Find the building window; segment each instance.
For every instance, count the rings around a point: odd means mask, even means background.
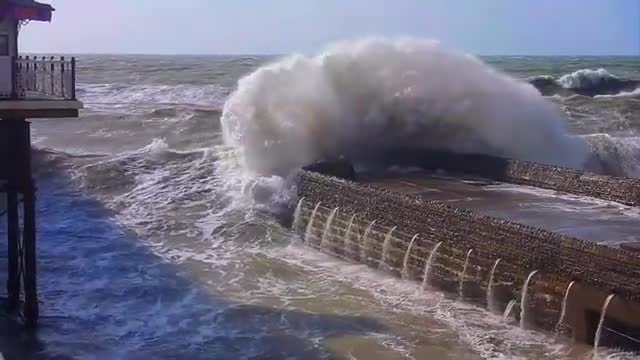
[[[9,35],[7,34],[0,34],[0,56],[9,56]]]

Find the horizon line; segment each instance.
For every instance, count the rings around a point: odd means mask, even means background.
[[[236,53],[232,52],[228,53],[154,53],[100,52],[65,52],[61,51],[57,52],[25,51],[20,51],[21,54],[48,55],[56,55],[60,54],[69,55],[85,55],[136,56],[211,56],[249,56],[278,57],[299,54],[306,54],[302,52],[276,53]],[[519,54],[515,53],[511,54],[478,54],[468,53],[474,56],[485,57],[640,57],[640,54],[543,54]]]

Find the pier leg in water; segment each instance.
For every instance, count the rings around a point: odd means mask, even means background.
[[[612,300],[615,296],[615,294],[610,294],[606,299],[603,305],[601,312],[600,318],[594,339],[594,343],[593,358],[597,360],[597,350],[601,339],[602,331],[606,317],[606,313],[609,305]]]
[[[323,231],[321,239],[320,247],[325,248],[329,237],[331,232],[332,223],[335,216],[339,209],[339,207],[336,207],[330,214],[326,221]]]
[[[18,175],[22,173],[21,156],[24,152],[24,147],[21,143],[24,136],[14,136],[24,131],[22,121],[15,119],[8,120],[0,120],[4,126],[1,130],[14,135],[8,137],[6,147],[12,149],[18,149],[17,154],[6,157],[6,168],[9,176],[7,184],[5,185],[6,197],[6,204],[7,236],[8,246],[7,261],[8,265],[7,278],[7,291],[8,299],[7,306],[9,311],[14,311],[18,310],[20,304],[21,288],[22,281],[20,271],[23,267],[22,258],[19,251],[21,242],[19,210],[19,193],[22,187],[23,178]]]
[[[404,279],[409,279],[410,275],[408,269],[408,264],[412,247],[419,234],[415,234],[411,240],[407,248],[403,261],[403,266],[401,274],[401,278]]]
[[[459,296],[461,299],[464,295],[463,291],[464,289],[464,284],[465,276],[468,266],[470,256],[474,250],[470,249],[469,250],[466,256],[465,261],[462,272],[460,277],[459,288]]]
[[[488,285],[487,292],[487,306],[490,311],[495,312],[497,311],[497,307],[495,303],[494,288],[493,290],[494,284],[495,274],[497,267],[501,260],[502,259],[497,259],[492,268]]]
[[[368,226],[365,230],[360,243],[360,261],[366,261],[367,257],[367,256],[366,252],[369,246],[369,234],[372,228],[375,224],[377,220],[373,220]]]
[[[441,246],[442,242],[438,242],[434,247],[429,256],[425,265],[425,271],[424,271],[422,287],[424,290],[429,284],[429,276],[433,261],[439,247]]]
[[[348,258],[351,253],[352,249],[351,233],[353,224],[357,215],[358,214],[353,214],[352,217],[351,217],[344,236],[344,249],[346,253],[347,254],[345,254]]]
[[[21,118],[8,119],[3,117],[2,123],[12,128],[8,143],[11,153],[6,165],[8,173],[6,178],[7,194],[7,224],[9,267],[7,277],[8,305],[11,310],[18,310],[22,296],[23,306],[22,310],[26,327],[34,328],[37,324],[39,313],[39,307],[37,295],[36,215],[36,189],[32,174],[32,157],[30,123]],[[20,234],[20,228],[18,198],[18,193],[22,193],[22,234]]]
[[[24,194],[23,221],[23,256],[24,266],[23,270],[24,284],[24,313],[26,326],[32,328],[36,327],[39,314],[39,309],[37,297],[37,293],[36,274],[37,270],[36,257],[36,234],[35,211],[35,187],[32,183],[26,187]]]
[[[561,313],[558,321],[554,329],[558,333],[561,329],[562,324],[563,326],[564,319],[566,315],[568,298],[570,293],[571,288],[572,288],[575,283],[575,281],[571,281],[567,287],[564,296],[561,308]]]
[[[522,289],[521,294],[521,301],[520,305],[521,309],[520,318],[520,327],[525,329],[527,325],[527,319],[528,297],[528,290],[530,282],[535,274],[539,271],[535,270],[530,273],[525,282]]]
[[[514,307],[516,304],[517,303],[516,300],[511,300],[506,307],[504,312],[503,315],[503,320],[507,321],[511,315],[512,312]]]
[[[305,236],[304,240],[307,245],[310,241],[310,237],[312,233],[313,228],[313,224],[315,217],[317,211],[321,204],[321,202],[318,202],[314,208],[308,222],[305,232]]]
[[[385,239],[383,245],[383,249],[381,262],[379,263],[378,268],[381,268],[387,265],[388,265],[389,257],[390,243],[393,233],[397,228],[397,226],[395,226],[386,234]]]
[[[20,230],[18,204],[18,192],[11,188],[7,192],[7,220],[8,254],[7,258],[8,262],[8,272],[7,287],[8,301],[7,306],[9,311],[14,311],[18,309],[20,296],[20,276],[19,271],[21,259],[19,256]]]
[[[298,228],[300,223],[300,219],[302,207],[302,205],[304,201],[304,197],[301,197],[296,207],[293,215],[292,228],[293,231],[296,235],[298,232]]]

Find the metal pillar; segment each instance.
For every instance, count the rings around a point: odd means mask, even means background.
[[[36,327],[39,315],[39,309],[37,295],[37,286],[36,275],[37,267],[36,244],[35,200],[35,187],[30,183],[24,190],[23,211],[23,281],[25,302],[24,307],[24,316],[27,327]]]
[[[19,270],[20,262],[20,253],[19,249],[20,237],[20,229],[18,207],[18,193],[13,187],[7,187],[7,229],[8,251],[8,268],[7,287],[8,301],[7,306],[9,311],[14,311],[18,309],[20,297],[20,287],[21,283]]]
[[[31,162],[30,123],[22,119],[3,119],[2,131],[7,131],[7,147],[9,154],[5,160],[7,179],[6,191],[7,195],[8,272],[7,290],[8,294],[8,308],[12,311],[19,311],[21,305],[26,327],[35,327],[39,314],[37,295],[36,270],[37,272],[36,255],[35,188],[32,177]],[[20,231],[19,194],[22,194],[22,237]]]

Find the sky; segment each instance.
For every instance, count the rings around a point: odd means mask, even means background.
[[[215,54],[286,54],[294,52],[316,53],[332,42],[376,36],[391,37],[413,37],[439,39],[446,46],[481,55],[640,55],[640,0],[103,0],[39,0],[51,3],[56,9],[51,23],[30,22],[20,33],[20,47],[22,52],[53,53]]]

